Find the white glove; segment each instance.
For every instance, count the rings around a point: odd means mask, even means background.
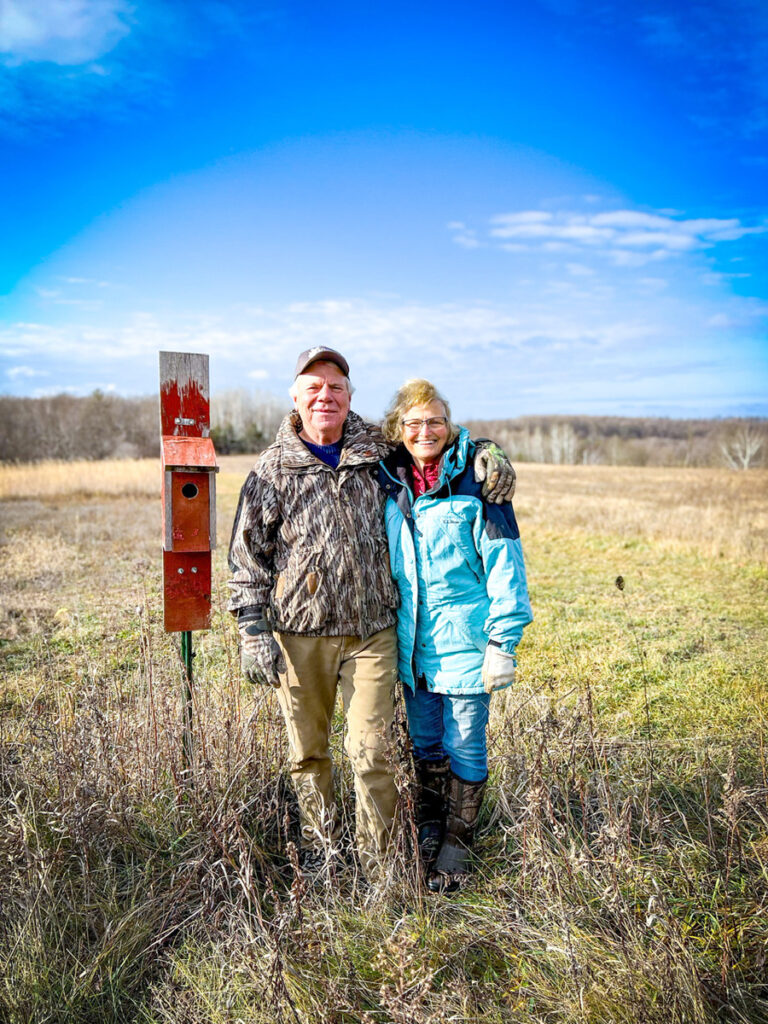
[[[481,677],[485,693],[491,693],[496,690],[512,685],[515,680],[515,656],[490,643],[486,647]]]

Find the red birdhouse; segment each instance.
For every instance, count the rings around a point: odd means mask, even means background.
[[[160,390],[163,482],[162,502],[163,512],[164,619],[165,631],[187,631],[211,628],[211,551],[215,548],[216,532],[215,503],[215,475],[218,470],[213,444],[209,436],[210,412],[208,377],[208,355],[160,352]]]

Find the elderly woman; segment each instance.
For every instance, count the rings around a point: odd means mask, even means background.
[[[410,380],[399,389],[386,412],[384,434],[398,446],[380,465],[379,481],[387,496],[385,514],[392,572],[401,594],[398,616],[399,675],[403,685],[418,784],[417,819],[419,850],[432,892],[454,891],[469,872],[470,852],[488,775],[486,730],[491,692],[514,683],[515,651],[525,625],[532,620],[519,532],[511,504],[493,505],[484,502],[472,470],[473,445],[466,430],[452,424],[449,405],[428,380]]]

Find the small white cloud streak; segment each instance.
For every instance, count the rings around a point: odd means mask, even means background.
[[[61,279],[66,283],[72,285],[94,286],[100,288],[106,288],[111,286],[110,282],[91,278],[75,277],[65,277]]]
[[[705,326],[712,328],[730,328],[735,325],[733,319],[726,314],[716,314],[708,319],[705,323]]]
[[[468,229],[464,223],[460,221],[452,221],[447,224],[447,228],[454,233],[453,238],[454,243],[462,247],[470,249],[478,248],[481,244],[476,237],[476,232],[472,229]]]
[[[658,250],[684,251],[695,248],[701,244],[700,240],[687,233],[670,231],[637,231],[635,232],[628,232],[616,240],[616,244],[622,247],[635,248],[645,248],[654,247]]]
[[[655,214],[648,214],[640,211],[624,210],[618,210],[595,215],[590,219],[595,225],[616,228],[641,229],[639,228],[652,229],[665,228],[669,223],[669,218]]]
[[[546,252],[589,250],[607,256],[617,266],[639,266],[683,253],[704,249],[725,241],[736,241],[750,235],[766,233],[766,224],[749,227],[736,218],[684,218],[666,214],[623,209],[593,214],[575,212],[521,211],[499,214],[489,218],[489,238],[507,252],[538,248]],[[464,235],[468,235],[472,229],[464,228]]]
[[[553,213],[542,211],[521,211],[523,212],[501,214],[491,218],[491,221],[501,223],[512,227],[516,225],[524,226],[527,225],[534,225],[553,221]]]
[[[668,249],[661,249],[646,253],[631,252],[617,249],[618,250],[610,251],[605,254],[608,259],[614,266],[622,268],[638,268],[646,266],[650,263],[658,262],[669,259],[670,254]]]
[[[478,248],[482,245],[474,235],[468,233],[466,234],[460,234],[455,236],[453,240],[456,244],[464,248],[473,249]]]
[[[43,371],[37,370],[32,367],[24,365],[18,365],[7,369],[5,374],[10,380],[29,379],[48,375]]]

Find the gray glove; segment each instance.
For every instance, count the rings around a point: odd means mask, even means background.
[[[515,491],[516,481],[516,473],[503,449],[493,442],[485,439],[481,439],[475,442],[476,448],[474,463],[475,480],[479,483],[484,482],[482,493],[483,498],[490,502],[499,504],[507,501],[511,501]]]
[[[513,684],[515,680],[515,656],[503,650],[491,641],[486,647],[481,677],[485,693],[490,693]]]
[[[268,627],[261,608],[242,609],[238,619],[238,627],[240,636],[241,671],[252,683],[280,687],[279,673],[286,673],[286,666],[283,654]]]

